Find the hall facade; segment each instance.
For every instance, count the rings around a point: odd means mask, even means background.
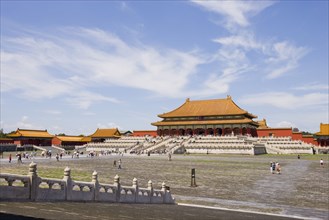
[[[157,127],[157,135],[161,136],[176,135],[244,135],[257,136],[257,131],[258,123],[253,120],[256,116],[242,109],[232,101],[231,95],[224,99],[200,100],[191,101],[189,98],[179,107],[169,112],[157,115],[163,120],[152,123],[151,124]]]

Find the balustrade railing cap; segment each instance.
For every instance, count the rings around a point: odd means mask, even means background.
[[[72,170],[68,167],[67,167],[63,170],[66,172],[68,172]]]
[[[93,176],[97,176],[98,174],[96,170],[94,170],[92,174]]]
[[[38,165],[36,163],[32,161],[29,166],[30,167],[36,167]]]
[[[120,178],[116,173],[116,177],[115,175],[114,180],[115,182],[119,182]]]

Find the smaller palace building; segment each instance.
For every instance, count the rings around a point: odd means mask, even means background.
[[[230,95],[225,99],[201,100],[192,101],[186,98],[186,102],[179,107],[169,112],[158,115],[163,120],[151,124],[157,127],[157,134],[161,136],[172,135],[230,135],[234,132],[234,135],[246,135],[257,136],[257,131],[258,123],[252,120],[258,117],[242,109],[234,103]]]
[[[120,131],[116,128],[107,129],[103,129],[97,128],[97,130],[91,135],[90,135],[92,143],[93,142],[103,142],[107,139],[117,139],[121,137],[121,135]]]
[[[8,137],[14,140],[14,144],[16,144],[20,146],[27,145],[46,146],[50,146],[52,141],[53,135],[49,134],[47,130],[37,130],[19,129],[19,127],[16,131],[10,134],[8,134]]]
[[[77,136],[70,136],[67,135],[63,136],[55,136],[52,140],[52,144],[58,146],[74,146],[78,145],[78,146],[86,144],[90,142],[91,141],[91,137]]]
[[[320,147],[321,146],[329,146],[329,124],[325,124],[321,123],[320,126],[320,131],[316,133],[315,132],[315,137]]]

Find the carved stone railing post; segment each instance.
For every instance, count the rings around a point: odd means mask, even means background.
[[[71,200],[72,196],[72,184],[71,173],[71,169],[68,167],[67,166],[64,170],[64,176],[63,180],[65,181],[65,185],[64,189],[65,193],[65,200]]]
[[[121,191],[120,178],[117,174],[114,178],[114,186],[116,187],[116,191],[115,193],[116,197],[116,201],[119,202],[120,202]]]
[[[94,185],[94,201],[98,201],[99,199],[99,185],[98,178],[98,174],[95,170],[92,174],[92,181]]]
[[[166,203],[167,191],[165,182],[163,182],[162,185],[161,192],[162,190],[163,199],[163,203]]]
[[[134,202],[136,203],[138,200],[138,190],[139,186],[138,188],[138,182],[137,178],[134,178],[133,181],[133,186],[131,187],[133,187],[135,191],[134,192]]]
[[[33,162],[29,165],[29,174],[30,188],[29,199],[33,201],[35,201],[37,197],[37,194],[39,185],[39,181],[36,170],[37,170],[37,164]]]
[[[150,192],[149,199],[150,197],[150,203],[152,203],[153,198],[152,200],[153,194],[153,185],[151,180],[149,180],[148,183],[148,189]]]

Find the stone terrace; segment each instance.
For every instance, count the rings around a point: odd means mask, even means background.
[[[130,185],[131,177],[136,177],[142,185],[146,185],[149,179],[152,179],[155,188],[160,188],[163,180],[169,185],[172,194],[178,203],[186,203],[233,209],[241,209],[247,211],[257,211],[266,213],[285,214],[306,218],[321,219],[328,219],[328,208],[329,204],[328,197],[329,186],[328,155],[302,155],[299,161],[296,155],[269,155],[253,156],[231,155],[173,155],[172,161],[168,161],[168,157],[164,155],[138,156],[122,156],[112,155],[95,158],[86,158],[74,159],[66,158],[59,162],[47,159],[37,161],[39,176],[52,177],[51,173],[62,174],[65,167],[69,166],[73,171],[72,178],[83,181],[90,181],[90,175],[95,169],[99,174],[99,182],[110,182],[117,173],[121,177],[123,185]],[[10,164],[2,159],[0,172],[25,174],[29,163],[24,161],[24,165]],[[269,167],[271,161],[280,162],[282,169],[282,175],[271,174]],[[192,167],[196,169],[196,181],[197,187],[190,187]],[[122,158],[122,171],[113,166],[113,161]],[[325,167],[320,167],[319,162],[321,156],[325,161]]]

